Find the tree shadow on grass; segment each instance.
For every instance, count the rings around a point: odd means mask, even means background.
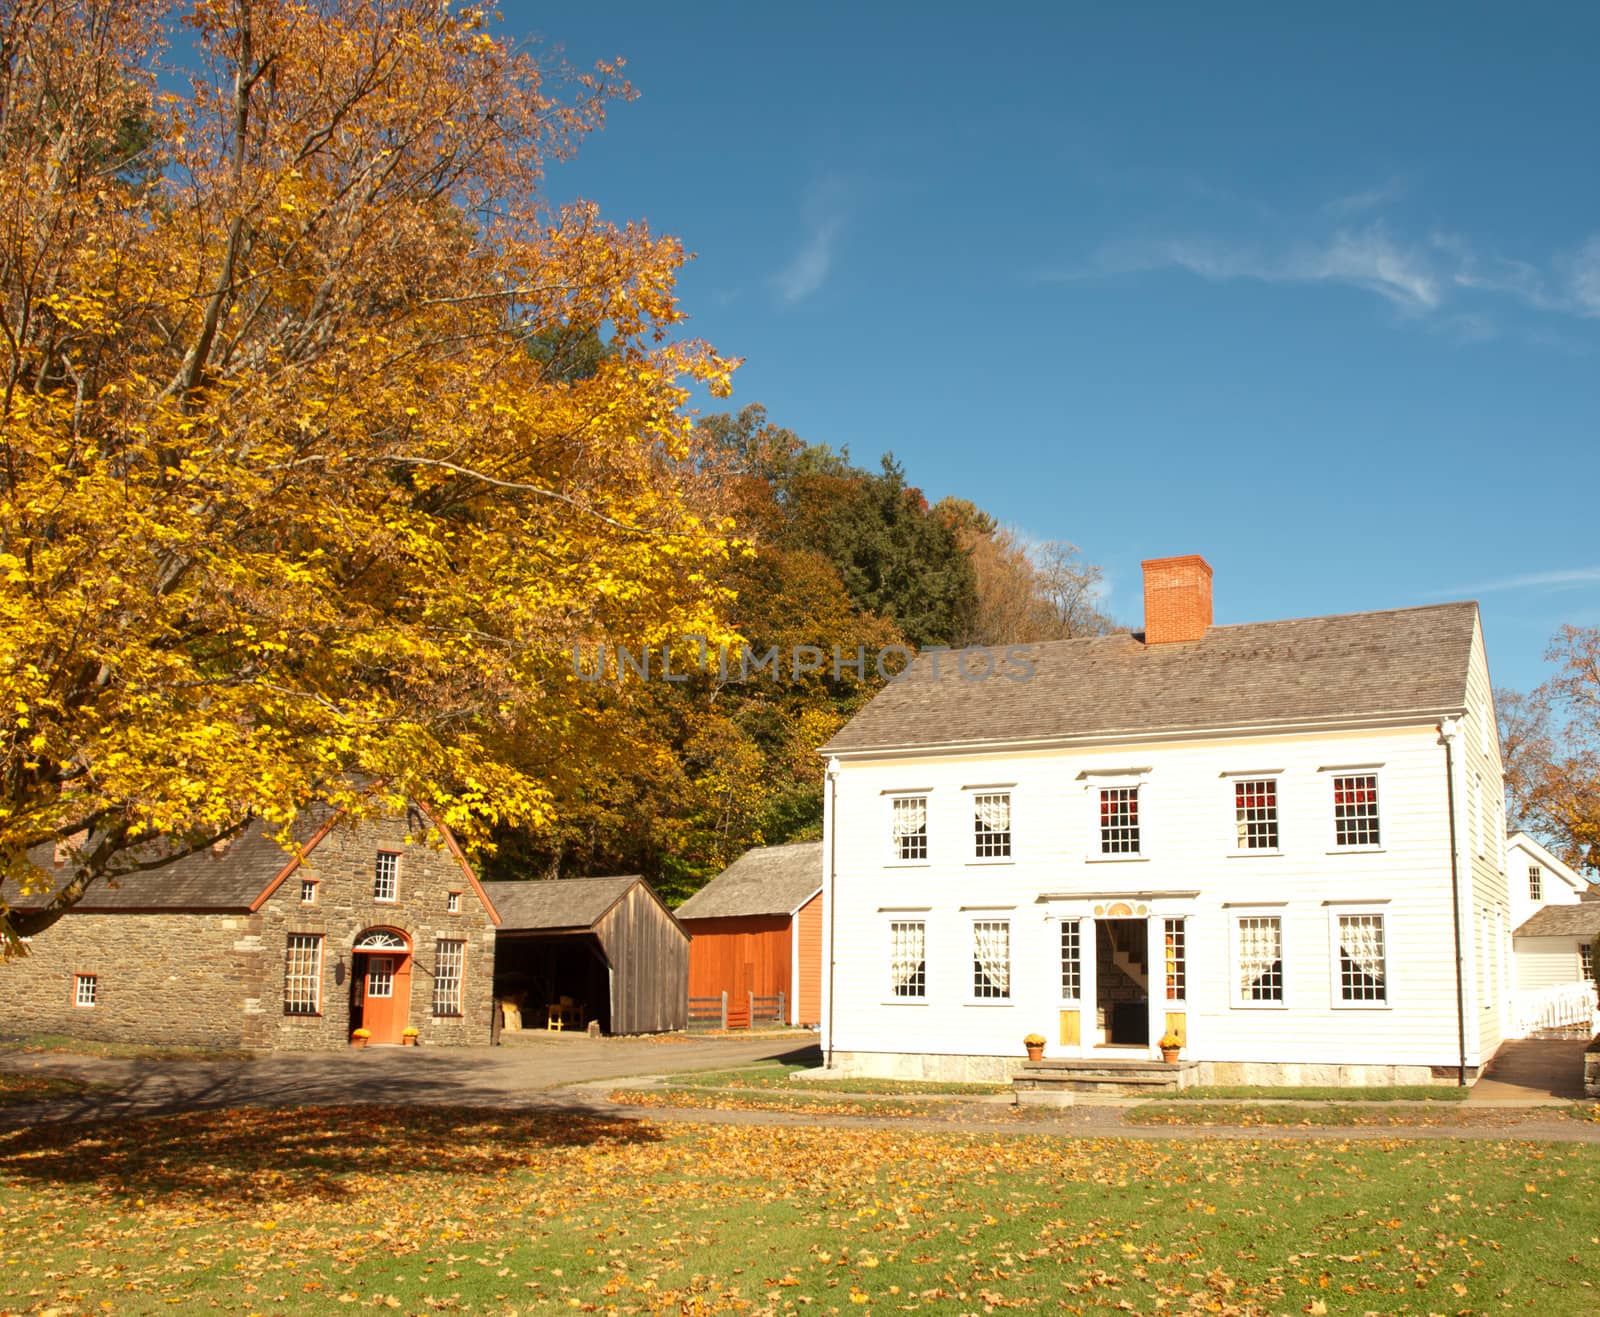
[[[198,1201],[225,1206],[310,1199],[333,1202],[371,1189],[375,1180],[402,1175],[489,1177],[536,1166],[562,1148],[600,1149],[661,1141],[662,1134],[636,1121],[571,1112],[509,1112],[470,1108],[374,1106],[237,1108],[93,1122],[58,1122],[0,1132],[0,1181],[34,1186],[82,1186],[124,1200]]]

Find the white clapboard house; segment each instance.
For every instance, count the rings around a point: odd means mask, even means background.
[[[1532,837],[1519,830],[1507,842],[1509,899],[1513,926],[1512,1036],[1520,1037],[1550,1029],[1576,1029],[1591,1033],[1600,1028],[1595,989],[1594,940],[1600,933],[1600,891]]]
[[[1028,1033],[1047,1038],[1046,1058],[1154,1061],[1163,1035],[1179,1037],[1191,1082],[1420,1082],[1474,1077],[1511,1030],[1513,916],[1507,892],[1502,770],[1479,612],[1474,602],[1253,624],[1212,626],[1212,570],[1201,557],[1146,562],[1144,633],[1077,639],[984,656],[923,655],[824,746],[829,783],[824,873],[827,897],[823,1040],[830,1066],[860,1073],[952,1079],[1015,1075]]]

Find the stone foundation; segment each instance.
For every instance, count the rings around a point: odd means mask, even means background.
[[[1014,1057],[935,1054],[908,1054],[835,1051],[832,1057],[832,1073],[860,1077],[957,1083],[1007,1083],[1027,1062],[1025,1054]]]
[[[1430,1065],[1362,1065],[1278,1062],[1201,1062],[1197,1064],[1191,1082],[1203,1085],[1256,1086],[1324,1086],[1358,1088],[1365,1086],[1455,1083],[1456,1072],[1452,1069],[1448,1078],[1436,1078]],[[835,1051],[832,1073],[863,1077],[940,1082],[1009,1082],[1028,1063],[1024,1057],[907,1054]],[[1600,1043],[1585,1059],[1596,1068],[1596,1082],[1600,1084]]]
[[[1431,1065],[1366,1065],[1274,1062],[1201,1062],[1199,1083],[1203,1085],[1249,1086],[1327,1086],[1357,1088],[1368,1086],[1406,1085],[1425,1085],[1437,1082]],[[1455,1074],[1452,1070],[1450,1082],[1454,1082]]]
[[[1584,1058],[1584,1091],[1586,1096],[1593,1098],[1600,1098],[1600,1034],[1585,1049]]]

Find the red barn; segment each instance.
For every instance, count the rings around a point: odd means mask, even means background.
[[[749,997],[784,995],[784,1013],[789,1023],[808,1027],[820,1022],[822,938],[822,843],[808,842],[750,850],[675,912],[691,937],[689,959],[689,997],[710,998],[728,992],[729,1027],[746,1027],[749,1023]]]

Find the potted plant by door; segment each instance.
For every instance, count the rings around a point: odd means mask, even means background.
[[[1023,1040],[1029,1061],[1041,1061],[1046,1040],[1043,1036],[1037,1033],[1030,1033]]]
[[[408,1026],[403,1030],[402,1037],[402,1042],[404,1046],[418,1046],[419,1030],[413,1026]]]
[[[371,1036],[371,1031],[363,1027],[353,1030],[350,1037],[351,1047],[362,1048],[366,1047]]]
[[[1176,1063],[1179,1059],[1180,1051],[1183,1044],[1181,1039],[1176,1034],[1169,1032],[1160,1039],[1158,1046],[1166,1063]]]

